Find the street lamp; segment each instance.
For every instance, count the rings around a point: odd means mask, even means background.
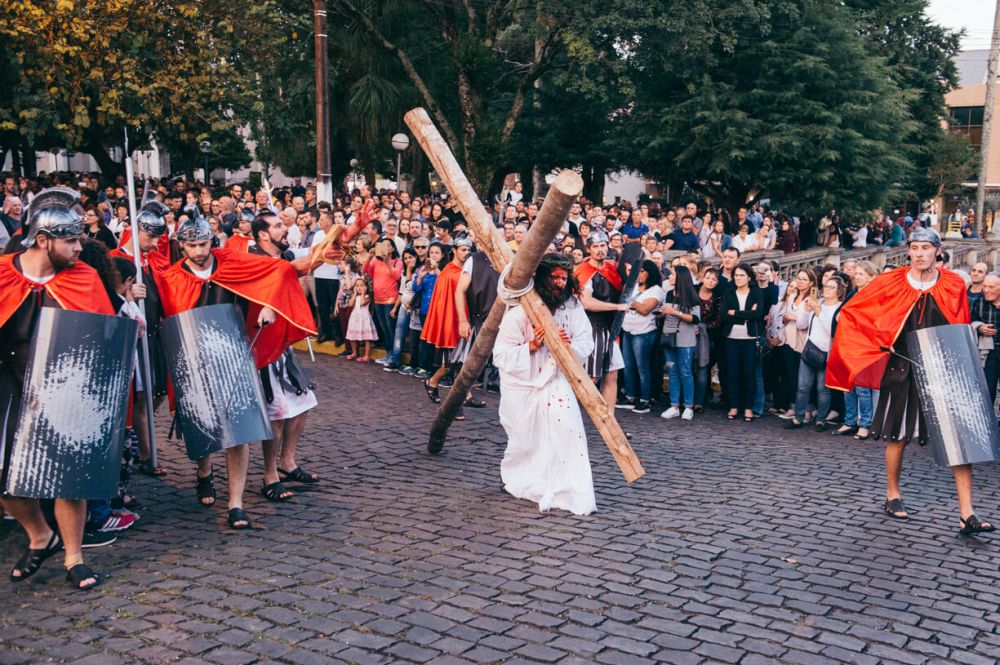
[[[352,186],[351,190],[357,189],[357,169],[360,165],[360,161],[356,158],[352,158],[349,163],[351,167],[352,173]]]
[[[208,166],[208,156],[211,149],[212,145],[209,141],[205,140],[199,143],[199,150],[203,153],[205,161],[204,174],[205,186],[209,188],[209,179],[210,181]]]
[[[409,137],[404,133],[397,133],[392,137],[391,142],[392,146],[397,152],[397,165],[396,174],[397,194],[401,191],[400,183],[401,169],[401,159],[402,153],[409,147]]]

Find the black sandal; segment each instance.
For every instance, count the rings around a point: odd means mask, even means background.
[[[470,396],[464,401],[463,405],[467,407],[474,408],[483,408],[487,405],[484,401],[476,399]]]
[[[307,472],[299,466],[290,471],[288,471],[278,468],[277,470],[282,479],[286,481],[308,484],[318,483],[320,479],[317,475]]]
[[[892,499],[886,499],[883,506],[884,511],[890,518],[901,520],[906,520],[909,518],[908,511],[906,510],[900,497],[897,497]],[[902,515],[899,513],[905,513]]]
[[[75,565],[67,570],[66,579],[76,588],[83,591],[90,590],[100,585],[101,579],[99,575],[83,563],[80,563]],[[83,584],[90,579],[96,580],[91,584]]]
[[[43,562],[62,549],[63,545],[61,540],[57,531],[54,531],[45,547],[40,549],[28,549],[20,558],[16,563],[9,576],[10,581],[15,582],[20,582],[27,579],[37,572],[41,566]],[[21,575],[13,575],[18,571]]]
[[[275,502],[283,502],[288,501],[294,497],[295,493],[289,490],[279,481],[263,486],[261,494],[269,500]]]
[[[995,531],[996,527],[989,523],[980,521],[976,514],[972,514],[968,517],[959,519],[964,526],[959,532],[960,535],[966,536],[981,533],[986,533]]]
[[[832,433],[837,436],[852,436],[857,433],[857,428],[849,426],[843,426]]]
[[[215,504],[217,496],[214,484],[214,470],[205,477],[196,476],[196,490],[198,500],[201,506],[209,507]],[[204,499],[211,499],[207,504]]]
[[[228,511],[228,525],[234,530],[243,530],[251,528],[251,523],[245,511],[241,508],[233,508]],[[244,524],[237,524],[241,522]]]
[[[424,389],[428,397],[433,403],[437,404],[441,402],[441,399],[439,395],[439,387],[431,387],[429,383],[429,379],[425,379],[423,382]]]
[[[137,471],[142,474],[151,477],[161,477],[166,475],[166,471],[162,468],[158,466],[151,466],[149,458],[144,460],[137,460],[136,467]]]

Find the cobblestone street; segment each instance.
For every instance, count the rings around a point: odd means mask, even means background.
[[[882,516],[882,445],[803,430],[787,433],[773,417],[749,425],[712,411],[689,422],[618,412],[648,473],[629,488],[600,438],[588,429],[599,511],[588,517],[545,513],[500,491],[499,470],[505,439],[492,393],[484,410],[467,409],[468,420],[454,425],[443,457],[423,452],[434,409],[416,380],[326,356],[301,357],[314,376],[321,405],[312,415],[300,448],[301,464],[324,479],[288,504],[268,503],[260,494],[260,446],[254,447],[245,505],[258,531],[233,533],[225,525],[225,471],[221,458],[215,462],[219,500],[214,508],[199,507],[194,495],[194,467],[165,435],[165,408],[160,411],[161,462],[170,472],[162,479],[137,478],[133,487],[146,507],[138,524],[110,547],[86,551],[88,562],[107,577],[98,593],[72,592],[56,556],[27,584],[0,583],[0,663],[55,662],[108,665],[119,662],[448,663],[813,663],[994,663],[999,660],[1000,538],[961,539],[951,473],[935,466],[928,451],[911,448],[904,464],[904,495],[912,520],[898,523]],[[1000,520],[1000,470],[979,467],[976,510],[982,519]],[[21,530],[6,521],[0,531],[0,562],[5,576],[26,544]]]

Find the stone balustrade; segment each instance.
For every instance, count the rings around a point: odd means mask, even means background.
[[[777,261],[782,278],[789,279],[801,268],[827,264],[840,265],[847,261],[869,260],[880,270],[888,266],[893,267],[906,265],[908,260],[906,245],[892,247],[873,246],[849,251],[839,247],[817,247],[789,254],[778,251],[766,251],[750,252],[742,256],[743,261],[753,265],[764,260],[772,260]],[[968,270],[975,262],[984,262],[994,271],[1000,263],[1000,240],[945,240],[942,245],[942,249],[950,254],[952,267]],[[667,262],[685,253],[678,251],[667,251],[666,256]],[[708,260],[711,264],[718,265],[720,260],[716,257]]]

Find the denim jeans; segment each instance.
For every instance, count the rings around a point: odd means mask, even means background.
[[[388,364],[400,364],[403,350],[403,346],[407,336],[411,314],[409,309],[404,307],[400,307],[397,314],[395,332]],[[416,358],[411,358],[411,364],[416,364]]]
[[[682,402],[682,393],[684,406],[689,408],[693,407],[695,402],[693,365],[696,347],[666,348],[666,366],[668,371],[669,391],[671,406],[679,407]]]
[[[815,387],[817,394],[816,424],[824,423],[829,414],[831,397],[830,390],[825,383],[826,366],[818,370],[814,369],[800,360],[797,391],[795,406],[795,419],[800,422],[804,421],[805,412],[810,400],[811,389]]]
[[[103,525],[111,514],[111,508],[109,500],[104,499],[100,500],[87,500],[87,526],[96,529]]]
[[[755,385],[754,401],[752,411],[758,415],[763,413],[765,404],[765,387],[763,375],[763,363],[761,358],[755,355],[755,365],[754,369]]]
[[[390,351],[393,347],[396,326],[390,315],[393,305],[391,304],[375,304],[374,311],[376,323],[386,349]]]
[[[872,423],[873,411],[873,407],[872,390],[869,388],[855,387],[850,393],[843,393],[845,407],[844,426],[857,426],[864,429],[870,429]]]
[[[635,334],[623,332],[621,337],[625,377],[625,396],[648,402],[650,398],[651,384],[650,357],[658,332],[654,330],[647,333]]]

